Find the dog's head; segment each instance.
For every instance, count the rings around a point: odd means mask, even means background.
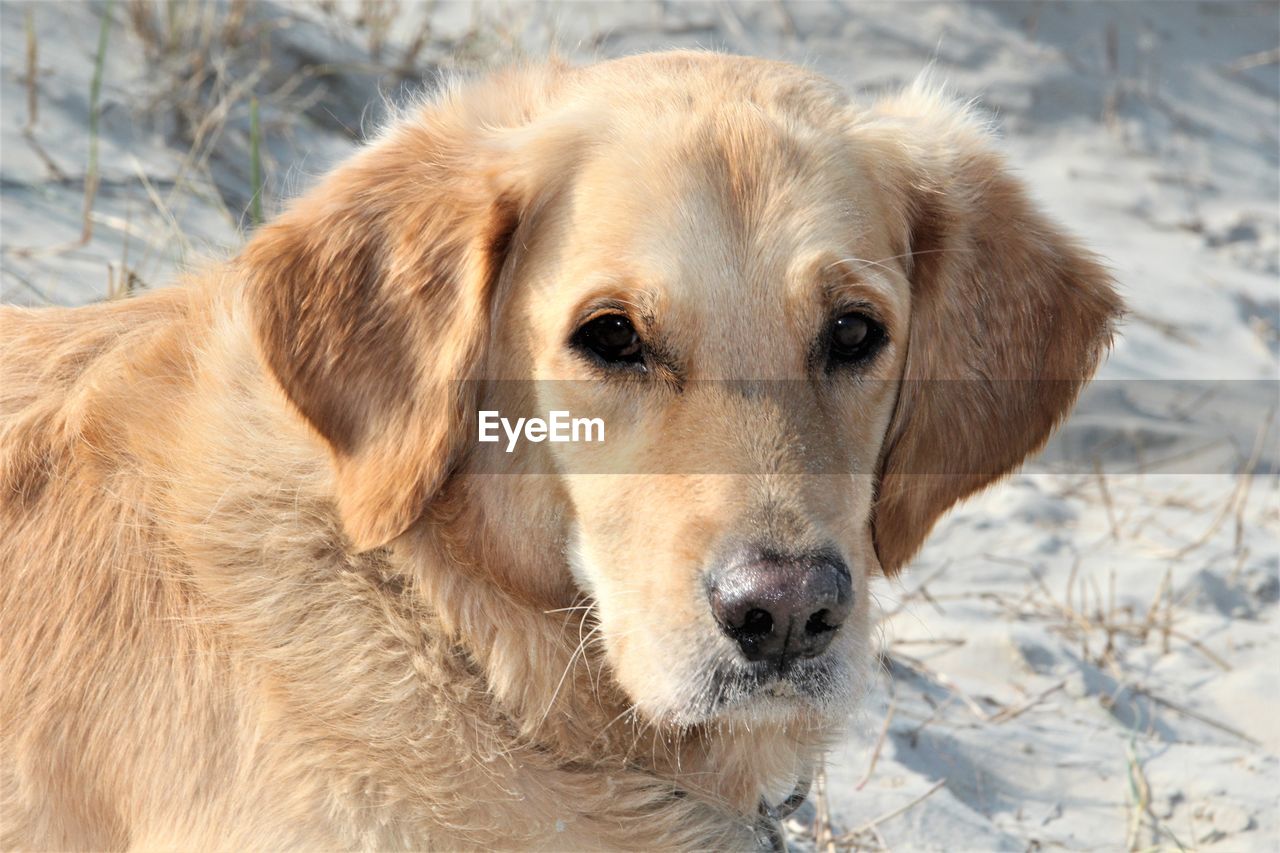
[[[243,257],[262,358],[290,401],[332,449],[339,516],[356,549],[379,547],[411,527],[449,482],[483,480],[464,494],[486,504],[488,562],[503,585],[549,595],[573,588],[591,597],[615,679],[648,718],[685,724],[728,717],[786,716],[842,707],[868,658],[868,578],[900,569],[948,506],[1007,472],[1043,443],[1098,363],[1120,304],[1103,269],[1033,207],[975,119],[920,87],[866,109],[854,107],[830,84],[791,66],[703,53],[637,57],[583,69],[516,70],[452,92],[397,124],[254,239]],[[525,442],[513,451],[477,443],[476,413],[484,409],[515,419],[561,411],[602,421],[605,441]]]

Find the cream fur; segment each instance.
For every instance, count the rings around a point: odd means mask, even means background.
[[[945,507],[1009,469],[1042,441],[1096,365],[1118,305],[1105,274],[1029,205],[977,125],[937,96],[918,91],[870,110],[851,107],[832,85],[786,65],[705,54],[658,54],[578,69],[553,64],[505,71],[413,109],[253,239],[240,257],[165,290],[81,309],[0,310],[0,670],[3,674],[0,815],[3,849],[743,849],[755,845],[755,809],[762,792],[789,788],[835,734],[870,660],[865,602],[869,577],[905,563]],[[722,454],[760,452],[775,474],[751,480],[721,475],[615,480],[563,475],[549,449],[511,464],[529,477],[468,476],[472,452],[457,438],[480,393],[460,378],[589,379],[561,347],[577,307],[642,268],[647,299],[686,370],[705,378],[800,378],[825,287],[853,289],[882,310],[893,341],[868,388],[838,391],[839,423],[802,423],[743,398],[686,396],[700,421],[728,425]],[[721,642],[693,590],[717,541],[756,525],[800,545],[836,541],[854,569],[860,609],[832,652],[849,661],[836,703],[741,709],[725,719],[680,719],[679,707],[702,658],[676,659],[693,644]],[[989,380],[1048,376],[1065,384],[979,418],[976,404],[897,388],[933,363]],[[948,471],[904,487],[910,460],[944,452],[934,421],[982,425],[991,471]],[[650,395],[629,419],[663,428],[632,443],[642,457],[679,464],[694,452],[675,402]],[[996,363],[929,328],[956,321],[991,326]],[[799,445],[848,465],[856,477],[807,476]],[[826,282],[824,270],[847,258],[883,259],[880,270]]]

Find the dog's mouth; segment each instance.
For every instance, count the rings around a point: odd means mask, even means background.
[[[721,660],[705,670],[698,688],[683,710],[672,715],[675,722],[686,725],[724,720],[742,720],[784,719],[800,713],[822,712],[831,707],[848,691],[842,665],[833,657],[786,660],[780,662]]]

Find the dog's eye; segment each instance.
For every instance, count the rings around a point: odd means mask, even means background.
[[[643,364],[643,349],[641,340],[630,320],[622,314],[605,314],[594,318],[578,329],[573,338],[574,345],[580,349],[589,351],[607,364]]]
[[[884,340],[884,329],[878,322],[862,312],[849,312],[840,316],[833,322],[829,337],[830,360],[835,364],[854,364],[866,361],[877,352]]]

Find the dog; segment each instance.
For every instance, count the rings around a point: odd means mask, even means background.
[[[869,580],[901,570],[948,507],[1007,473],[1044,443],[1104,356],[1121,304],[1105,267],[1035,208],[979,119],[924,83],[861,107],[831,82],[788,64],[709,53],[673,51],[587,65],[527,64],[454,85],[405,112],[250,239],[238,256],[164,289],[87,307],[0,312],[0,535],[3,743],[0,797],[4,849],[750,849],[778,844],[779,801],[792,804],[870,677]],[[480,444],[478,412],[588,414],[602,423],[603,441]]]

